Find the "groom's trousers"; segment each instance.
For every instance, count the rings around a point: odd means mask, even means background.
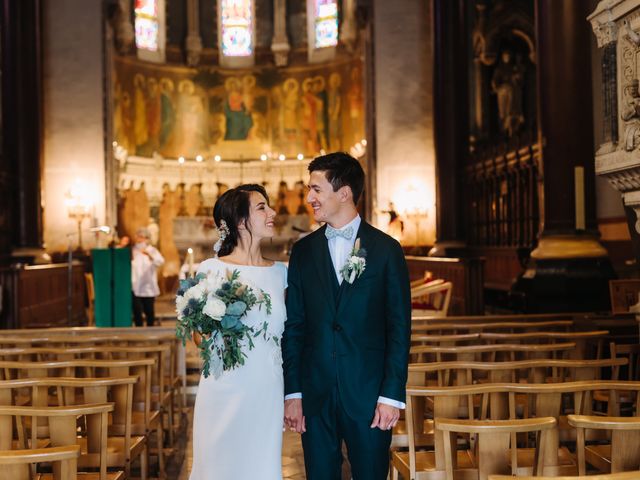
[[[386,480],[389,466],[389,449],[391,441],[391,432],[370,427],[375,412],[371,411],[371,418],[364,420],[353,419],[347,414],[340,400],[339,390],[336,386],[318,415],[305,417],[307,431],[302,436],[307,480],[341,480],[342,440],[346,443],[353,480]]]

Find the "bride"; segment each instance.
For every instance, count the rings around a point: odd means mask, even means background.
[[[193,462],[190,480],[234,480],[239,479],[278,480],[282,478],[281,457],[283,422],[283,383],[282,360],[279,343],[265,340],[260,336],[254,340],[254,349],[244,349],[247,356],[244,364],[235,369],[224,371],[219,378],[201,376],[195,403],[193,426]],[[271,315],[267,315],[264,309],[251,309],[242,322],[250,326],[259,325],[267,321],[270,336],[282,337],[286,315],[284,300],[287,273],[285,265],[265,259],[262,255],[260,244],[262,239],[273,237],[275,211],[270,208],[266,191],[260,185],[243,185],[225,192],[214,205],[214,219],[222,240],[216,244],[217,256],[200,263],[198,273],[240,271],[240,281],[247,281],[270,295],[272,303]]]

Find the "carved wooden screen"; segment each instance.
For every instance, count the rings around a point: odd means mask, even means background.
[[[539,178],[538,163],[539,151],[537,143],[500,154],[493,152],[477,157],[475,162],[467,167],[465,174],[466,212],[468,238],[470,245],[487,246],[531,247],[535,242],[539,226],[538,199],[538,182]]]

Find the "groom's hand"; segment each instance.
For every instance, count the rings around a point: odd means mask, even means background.
[[[295,398],[293,399],[285,400],[284,415],[284,423],[290,430],[301,434],[306,432],[305,417],[303,416],[302,403],[302,399]]]
[[[378,428],[382,430],[389,430],[393,428],[399,420],[400,412],[398,408],[382,403],[378,403],[375,412],[373,421],[370,428]]]

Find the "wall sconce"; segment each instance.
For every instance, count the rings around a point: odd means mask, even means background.
[[[407,187],[397,193],[394,203],[399,213],[408,220],[413,222],[415,229],[415,242],[416,246],[420,246],[420,221],[428,217],[427,196],[426,187],[417,186],[414,182],[410,182]]]

